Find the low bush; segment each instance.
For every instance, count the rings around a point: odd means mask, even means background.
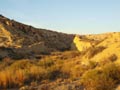
[[[15,71],[8,69],[5,70],[0,72],[0,89],[5,88],[19,87],[20,86],[24,84],[25,79],[25,75],[24,70],[19,69]]]
[[[102,46],[98,46],[100,47],[92,47],[87,50],[81,53],[84,55],[89,59],[90,59],[96,55],[101,52],[106,48]]]
[[[107,65],[101,68],[103,69],[101,70],[94,69],[87,72],[82,76],[82,82],[81,80],[82,84],[86,87],[86,90],[113,90],[113,89],[119,81],[120,79],[120,72],[119,67],[118,67],[114,64],[109,64]]]
[[[43,59],[45,60],[40,60],[38,63],[38,65],[43,67],[45,68],[52,67],[50,66],[54,65],[54,61],[50,59]]]
[[[59,66],[53,65],[55,66],[51,66],[53,67],[47,69],[46,79],[50,80],[54,80],[60,77],[61,77],[62,73],[60,70]]]
[[[109,63],[112,63],[117,60],[118,57],[114,54],[110,55],[110,56],[105,58],[101,61],[99,62],[99,66],[103,66]]]

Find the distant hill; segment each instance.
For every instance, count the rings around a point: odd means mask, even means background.
[[[27,57],[35,57],[36,55],[43,54],[47,54],[54,51],[58,51],[75,50],[79,50],[80,52],[84,52],[86,51],[85,55],[81,56],[87,61],[86,56],[90,61],[90,59],[88,54],[91,53],[90,48],[94,49],[93,55],[95,53],[94,57],[91,58],[91,60],[99,61],[110,56],[111,55],[117,55],[115,56],[119,58],[120,56],[120,32],[118,32],[99,34],[81,35],[67,34],[53,31],[44,29],[35,28],[31,26],[23,24],[13,20],[7,18],[1,15],[0,16],[0,56],[1,58],[8,57],[18,58]],[[98,51],[94,50],[97,49]]]
[[[1,15],[0,16],[0,43],[1,57],[10,56],[11,56],[10,53],[8,53],[11,52],[13,52],[20,55],[41,54],[41,53],[44,54],[54,51],[62,51],[69,50],[71,46],[72,41],[74,37],[74,35],[70,35],[62,33],[59,33],[57,32],[44,29],[41,29],[35,28],[31,26],[23,24],[13,20],[11,20]],[[7,51],[9,49],[9,52]]]
[[[111,60],[112,61],[117,61],[115,62],[120,63],[119,61],[120,57],[120,32],[115,32],[111,33],[98,34],[94,35],[96,34],[92,35],[83,35],[82,37],[78,35],[75,37],[73,41],[75,47],[76,45],[77,49],[78,50],[83,53],[81,57],[83,61],[83,64],[88,64],[89,61],[93,61],[98,62],[106,61],[106,62]]]

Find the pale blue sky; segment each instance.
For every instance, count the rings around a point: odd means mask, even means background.
[[[10,18],[26,24],[32,25],[39,28],[44,28],[53,30],[61,32],[70,33],[84,34],[93,33],[115,32],[120,32],[120,0],[1,0],[0,3],[0,13]]]

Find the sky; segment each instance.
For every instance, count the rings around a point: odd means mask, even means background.
[[[52,30],[60,32],[76,34],[93,34],[109,32],[120,32],[120,0],[0,0],[0,14],[1,14],[11,19],[21,22],[25,24],[31,25],[38,28],[43,28]]]

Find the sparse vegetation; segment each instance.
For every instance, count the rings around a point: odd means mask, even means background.
[[[49,84],[52,83],[56,86],[54,88],[59,88],[58,87],[60,83],[61,88],[64,88],[68,90],[72,90],[69,88],[73,88],[73,90],[77,90],[77,88],[86,88],[86,90],[113,90],[119,82],[120,80],[120,74],[119,65],[117,65],[112,62],[99,65],[97,62],[91,61],[90,62],[88,66],[85,66],[80,63],[81,61],[82,60],[78,57],[81,56],[81,55],[76,52],[76,55],[74,52],[76,51],[70,51],[66,52],[61,52],[53,53],[52,55],[48,55],[43,57],[39,60],[30,60],[26,59],[20,60],[13,60],[9,58],[4,58],[0,63],[0,89],[7,88],[17,88],[21,87],[25,85],[30,85],[31,87],[35,87],[34,86],[33,84],[38,85],[40,85],[41,82],[43,84],[42,88],[47,88],[47,84],[49,87],[49,88],[53,88],[50,84],[50,87]],[[64,83],[67,83],[68,86],[64,85]],[[65,54],[66,58],[62,58]],[[69,55],[72,55],[70,58]],[[24,86],[28,88],[30,87]],[[114,55],[111,56],[115,57]],[[44,85],[45,83],[45,87]]]
[[[43,90],[115,90],[115,87],[120,84],[120,60],[119,62],[120,56],[120,41],[119,36],[120,38],[120,33],[114,33],[90,35],[76,35],[60,33],[48,30],[35,28],[34,27],[25,25],[9,19],[5,17],[0,15],[0,90],[6,89],[21,88],[21,90],[38,90],[36,89]],[[70,51],[71,49],[75,51]]]
[[[96,55],[101,52],[106,48],[102,46],[99,47],[95,47],[87,48],[89,49],[85,51],[82,53],[86,55],[85,56],[89,59],[90,59]]]
[[[117,67],[115,64],[111,63],[112,64],[108,64],[102,67],[100,68],[102,69],[94,69],[86,72],[82,77],[82,82],[83,84],[86,88],[86,90],[114,90],[114,89],[119,81],[120,77],[120,70],[119,69],[120,67]]]

